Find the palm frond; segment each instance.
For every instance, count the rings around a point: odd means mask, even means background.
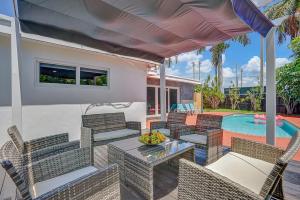
[[[242,34],[244,35],[239,35],[232,38],[232,41],[238,42],[244,46],[248,45],[249,43],[250,45],[250,39],[247,34]]]

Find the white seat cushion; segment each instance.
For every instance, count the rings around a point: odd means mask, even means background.
[[[67,183],[75,180],[79,178],[94,172],[98,169],[92,166],[90,166],[77,170],[73,171],[69,173],[44,181],[34,184],[31,188],[30,187],[32,196],[35,198],[52,190],[66,184]]]
[[[238,153],[230,152],[215,162],[205,167],[221,175],[226,177],[231,180],[247,188],[257,194],[259,194],[263,186],[263,185],[274,166],[275,165],[258,159],[253,158],[239,154]]]
[[[94,141],[101,141],[113,139],[125,137],[127,136],[134,135],[139,133],[139,130],[127,129],[121,129],[119,130],[107,132],[103,132],[95,134],[94,135]]]
[[[203,144],[204,146],[207,142],[207,136],[205,135],[193,134],[189,134],[191,135],[184,135],[180,136],[180,139],[185,141],[198,144]]]
[[[165,136],[170,137],[170,130],[169,129],[165,129],[161,128],[162,129],[156,129],[156,131],[157,131],[164,134]]]

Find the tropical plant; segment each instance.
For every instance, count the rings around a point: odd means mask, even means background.
[[[217,85],[217,81],[216,78],[213,80],[210,79],[210,76],[208,76],[208,77],[201,87],[197,88],[200,89],[203,95],[204,104],[214,109],[216,109],[219,107],[220,103],[224,101],[224,95]]]
[[[229,98],[231,105],[231,109],[236,110],[239,104],[239,102],[240,104],[242,100],[240,96],[240,90],[233,82],[229,90]]]
[[[253,111],[260,111],[261,109],[261,104],[263,97],[262,92],[261,94],[261,90],[259,86],[255,86],[257,87],[254,87],[247,91],[247,95],[245,99],[245,100],[249,100],[251,104],[251,107]]]
[[[300,36],[299,36],[295,38],[291,41],[291,42],[289,46],[289,47],[293,52],[293,57],[297,59],[298,58],[300,58]]]
[[[211,62],[215,68],[215,74],[217,78],[217,85],[219,88],[221,90],[223,82],[223,65],[222,54],[224,54],[227,48],[228,49],[230,46],[230,44],[226,42],[222,42],[222,43],[217,44],[210,49],[210,51],[212,54]],[[250,42],[249,36],[245,34],[243,35],[236,36],[231,39],[231,41],[237,42],[243,45],[244,46],[248,45]]]
[[[199,85],[195,85],[194,90],[195,93],[201,93],[203,89],[202,85],[198,84]]]
[[[287,18],[282,21],[282,22],[277,29],[278,35],[278,43],[281,45],[288,35],[292,38],[292,39],[300,35],[300,1],[298,0],[284,0],[276,3],[271,6],[267,9],[265,13],[269,19],[273,19],[272,20],[280,18],[287,16]]]
[[[276,70],[276,76],[277,82],[276,86],[277,90],[277,95],[281,97],[285,106],[287,113],[288,114],[292,114],[294,110],[296,105],[300,102],[300,57],[293,62],[288,64]]]

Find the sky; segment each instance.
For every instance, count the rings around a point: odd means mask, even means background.
[[[239,77],[239,86],[240,84],[240,72],[243,68],[243,86],[254,86],[258,85],[258,81],[260,66],[260,35],[257,33],[248,33],[251,43],[245,47],[238,43],[237,42],[227,41],[230,45],[230,46],[223,55],[223,74],[224,80],[223,85],[225,88],[230,86],[236,79],[236,67],[238,70],[237,76]],[[170,68],[166,68],[166,74],[172,75],[199,80],[199,60],[200,62],[200,82],[203,82],[209,74],[211,77],[215,76],[214,72],[214,68],[211,63],[210,47],[206,47],[206,49],[203,53],[199,55],[194,51],[182,54],[178,56],[178,63],[173,62]],[[276,54],[276,67],[280,67],[290,62],[292,53],[288,47],[290,41],[289,37],[282,45],[277,45],[277,37],[275,37],[276,49],[275,56]],[[0,0],[0,14],[3,14],[13,16],[13,11],[12,0]],[[195,64],[195,75],[193,75],[193,61]]]

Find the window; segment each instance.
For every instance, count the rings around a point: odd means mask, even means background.
[[[106,70],[99,70],[83,68],[80,68],[80,85],[90,85],[101,86],[105,86],[109,85],[106,83],[108,82],[107,80],[108,74]]]
[[[42,83],[50,83],[67,84],[71,84],[75,85],[76,83],[76,68],[74,67],[65,66],[53,64],[41,63],[39,65],[39,81]]]
[[[38,62],[38,75],[37,80],[39,80],[39,83],[45,83],[50,84],[48,83],[60,84],[81,86],[109,86],[109,69],[92,69],[83,67],[75,66],[70,66],[57,64],[53,64],[42,62]]]

